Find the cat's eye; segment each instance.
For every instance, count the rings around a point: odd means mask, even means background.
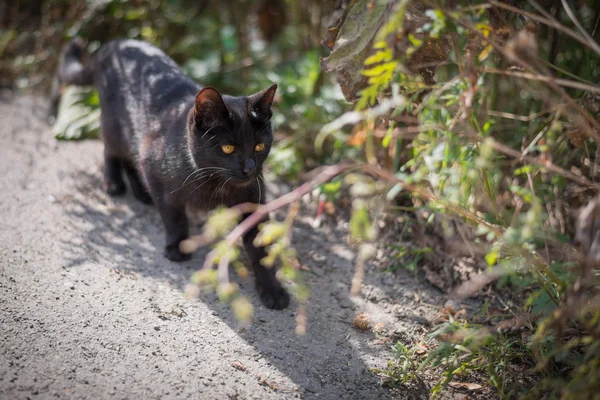
[[[233,152],[235,148],[233,145],[223,145],[222,147],[221,145],[221,149],[225,154],[229,154],[233,153]]]
[[[256,152],[260,152],[264,150],[265,146],[265,144],[263,143],[261,143],[255,146],[255,150]]]

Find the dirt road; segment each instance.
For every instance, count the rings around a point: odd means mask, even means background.
[[[426,398],[427,388],[393,392],[382,388],[370,368],[384,367],[390,355],[390,344],[371,332],[361,332],[351,327],[352,316],[363,311],[401,338],[422,332],[432,310],[416,304],[413,280],[371,273],[359,297],[349,297],[349,286],[353,271],[354,254],[345,241],[347,230],[343,222],[331,222],[316,230],[306,223],[310,217],[300,218],[294,229],[294,243],[301,256],[301,262],[313,271],[308,274],[312,295],[308,310],[308,333],[304,336],[295,335],[295,303],[286,311],[271,311],[261,306],[250,281],[238,282],[255,307],[255,319],[249,327],[240,327],[229,309],[211,295],[191,300],[183,295],[191,273],[200,265],[207,250],[196,252],[192,261],[179,264],[168,261],[161,255],[163,231],[157,210],[136,202],[131,195],[113,200],[103,193],[101,181],[102,149],[100,141],[56,142],[42,118],[46,104],[29,96],[0,99],[0,346],[0,399],[53,398],[99,399],[109,398],[132,399],[179,398],[206,399],[313,399]],[[425,290],[422,294],[424,302],[437,302],[438,292]]]

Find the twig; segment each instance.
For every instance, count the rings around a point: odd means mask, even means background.
[[[483,68],[479,70],[483,72],[502,75],[543,82],[554,82],[562,86],[594,93],[600,94],[600,86],[594,85],[590,85],[566,79],[556,78],[549,76],[516,71],[511,71],[495,69],[487,69]]]
[[[599,14],[596,20],[596,21],[592,34],[592,38],[595,34],[598,26],[598,24],[600,21],[600,14]]]
[[[519,160],[523,160],[529,163],[538,165],[552,172],[556,173],[582,185],[590,187],[600,192],[600,185],[593,182],[582,176],[573,173],[554,164],[550,160],[543,161],[538,158],[531,157],[520,153],[490,138],[487,138],[488,143],[496,150],[513,157]]]
[[[386,170],[371,166],[363,166],[362,169],[365,172],[381,178],[390,182],[402,185],[403,189],[420,197],[429,202],[437,203],[445,207],[466,219],[485,226],[499,236],[502,236],[502,231],[499,226],[489,223],[472,212],[446,200],[438,198],[429,189],[425,189],[409,183],[397,177],[392,173]]]
[[[533,13],[529,12],[502,2],[495,0],[490,0],[490,3],[497,7],[502,8],[527,17],[535,21],[542,23],[551,27],[564,33],[588,47],[593,50],[600,56],[600,51],[586,40],[579,35],[574,31],[566,27],[555,20],[550,20]]]
[[[432,93],[429,96],[433,98],[438,97],[444,92],[447,90],[458,81],[460,80],[460,76],[457,76],[448,81],[443,85]],[[422,102],[419,106],[416,107],[412,114],[414,115],[418,115],[421,110],[426,106],[426,102]]]
[[[546,82],[550,88],[561,96],[569,105],[573,107],[578,114],[573,114],[573,119],[581,115],[589,125],[581,124],[581,126],[585,131],[588,136],[594,138],[596,142],[600,142],[600,123],[587,111],[580,105],[560,86],[553,80]],[[445,9],[441,9],[437,7],[428,0],[423,0],[424,4],[440,9],[446,16],[475,34],[483,40],[490,42],[496,50],[510,60],[514,60],[520,63],[524,68],[533,73],[537,72],[531,64],[521,58],[518,57],[514,51],[506,48],[495,41],[491,41],[471,23],[458,17],[451,12]],[[495,5],[504,4],[492,0]]]
[[[572,21],[589,43],[594,49],[600,55],[600,47],[595,41],[583,27],[577,19],[572,10],[568,4],[565,0],[560,0],[567,14]]]
[[[522,151],[522,155],[521,157],[525,156],[537,143],[546,132],[550,129],[550,125],[548,123],[536,136],[526,148]]]
[[[525,115],[519,115],[511,113],[503,112],[492,110],[486,110],[486,113],[490,116],[492,116],[509,119],[516,120],[524,122],[529,122],[546,114],[553,112],[557,109],[564,106],[564,104],[559,104],[554,106],[536,113],[524,116]]]
[[[321,184],[329,181],[335,177],[349,170],[357,168],[357,164],[347,164],[338,164],[326,167],[310,181],[303,184],[292,191],[264,205],[257,206],[253,204],[255,211],[247,218],[238,225],[227,235],[225,239],[228,244],[233,246],[235,242],[261,221],[270,213],[284,206],[299,200],[303,195],[312,191],[314,187]],[[203,268],[207,270],[211,268],[217,255],[214,249],[207,256],[204,263]],[[191,248],[197,241],[198,237],[192,237],[187,241]],[[250,207],[246,205],[239,205],[239,209]]]

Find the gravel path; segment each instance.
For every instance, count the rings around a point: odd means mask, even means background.
[[[391,343],[372,333],[358,331],[349,324],[356,312],[364,312],[399,337],[422,333],[432,310],[418,305],[412,278],[391,278],[389,274],[370,274],[359,297],[348,297],[355,253],[346,244],[347,231],[342,223],[329,223],[314,231],[301,217],[294,229],[294,243],[301,256],[301,262],[313,271],[308,274],[312,295],[308,310],[308,332],[304,337],[295,335],[295,303],[286,311],[272,311],[260,306],[250,281],[239,281],[243,292],[251,299],[256,309],[254,322],[248,327],[240,327],[229,310],[211,295],[191,300],[183,295],[191,273],[200,265],[207,250],[198,251],[191,262],[177,264],[162,258],[163,228],[155,208],[138,204],[130,194],[121,199],[111,199],[101,190],[102,147],[100,141],[56,142],[41,118],[46,103],[28,96],[0,100],[0,232],[0,399],[50,398],[123,399],[185,398],[202,399],[312,399],[427,398],[427,388],[391,392],[380,387],[379,379],[370,372],[372,367],[385,367]],[[436,291],[425,291],[420,294],[426,302],[440,302]]]

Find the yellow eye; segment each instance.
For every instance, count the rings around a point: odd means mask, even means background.
[[[255,146],[255,150],[256,152],[260,152],[264,150],[265,146],[265,145],[266,144],[263,143],[259,144]]]
[[[222,151],[226,154],[230,154],[234,152],[235,147],[231,145],[225,145],[221,146]]]

